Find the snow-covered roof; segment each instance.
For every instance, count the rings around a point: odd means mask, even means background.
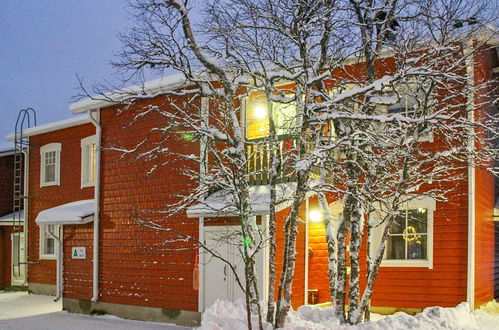
[[[64,120],[54,122],[29,128],[23,131],[23,137],[27,137],[46,133],[66,128],[77,126],[88,123],[90,123],[90,119],[86,115],[76,116],[76,117]],[[5,137],[9,141],[14,141],[14,133],[11,133]]]
[[[15,153],[15,149],[13,148],[3,148],[5,149],[0,149],[0,157],[9,156],[14,154]]]
[[[187,216],[191,218],[199,217],[230,216],[237,215],[236,203],[233,195],[230,191],[224,190],[220,190],[208,196],[204,202],[189,207],[187,211]],[[250,186],[250,196],[252,211],[255,214],[269,214],[270,191],[270,187],[266,185]],[[290,205],[293,194],[296,187],[296,183],[288,183],[276,185],[276,211],[280,210]]]
[[[105,96],[99,98],[98,95],[95,99],[89,98],[70,104],[70,110],[75,114],[110,106],[110,105],[115,104],[109,100],[120,101],[133,94],[146,92],[150,94],[161,94],[161,92],[165,92],[185,85],[187,81],[184,74],[176,74],[147,82],[142,85],[136,85],[119,90],[105,94]]]
[[[49,225],[53,224],[57,225],[70,224],[85,224],[93,221],[94,215],[95,203],[93,199],[82,200],[65,204],[41,211],[38,215],[35,220],[38,225]]]
[[[14,217],[14,213],[11,213],[0,217],[0,226],[5,225],[12,225],[13,223]],[[24,220],[24,210],[21,210],[16,216],[16,218],[20,218],[21,221]]]

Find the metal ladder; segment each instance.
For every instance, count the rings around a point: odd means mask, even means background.
[[[29,160],[25,157],[29,144],[28,138],[23,135],[24,129],[36,126],[36,111],[32,108],[27,108],[19,111],[15,127],[14,144],[14,167],[13,198],[13,216],[12,239],[13,256],[12,265],[13,268],[12,275],[20,277],[22,272],[21,267],[26,262],[21,262],[21,253],[23,253],[21,243],[21,237],[25,230],[25,219],[27,219],[27,214],[23,216],[24,200],[28,196],[25,196],[25,184],[23,176],[24,172],[24,162]]]

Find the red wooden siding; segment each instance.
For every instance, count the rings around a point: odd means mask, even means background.
[[[29,195],[33,197],[29,203],[29,212],[28,216],[29,226],[28,261],[34,263],[29,266],[28,281],[32,283],[47,284],[55,284],[56,271],[55,266],[55,260],[40,259],[40,228],[35,222],[36,217],[40,211],[74,201],[93,198],[93,187],[81,188],[81,139],[95,134],[95,128],[91,123],[64,129],[30,137],[31,144],[29,164],[30,171],[29,180]],[[61,143],[60,185],[40,187],[40,147],[49,143]],[[65,267],[64,277],[70,284],[81,276],[79,269],[74,269],[70,261]],[[72,240],[76,232],[84,229],[65,225],[65,229],[64,242],[65,247],[74,246]],[[87,259],[91,258],[91,254],[87,253]],[[90,266],[88,273],[92,271]]]
[[[475,184],[477,188],[475,196],[475,307],[478,307],[494,298],[494,265],[495,231],[493,219],[494,199],[494,177],[489,173],[481,169],[475,169]]]
[[[10,226],[0,226],[0,289],[4,286],[10,286],[11,282],[12,264],[11,265],[12,251],[11,241],[12,227]]]
[[[467,182],[460,182],[458,190],[449,199],[449,203],[438,203],[434,215],[433,269],[412,267],[381,267],[375,284],[372,305],[381,307],[422,308],[435,305],[444,306],[454,306],[459,303],[466,300],[467,243],[467,199],[465,194],[467,187]],[[319,303],[330,301],[327,271],[327,248],[324,228],[321,223],[309,223],[309,245],[313,250],[313,255],[309,260],[309,289],[319,289]],[[362,274],[365,274],[366,264],[366,242],[364,241],[360,256]],[[365,287],[365,276],[361,274],[361,287]]]
[[[291,303],[294,309],[295,309],[304,304],[305,300],[305,252],[306,254],[305,245],[305,223],[300,223],[298,227],[298,232],[296,242],[296,260],[293,283],[292,286],[293,290]],[[284,237],[283,227],[287,216],[290,210],[287,208],[276,213],[276,222],[277,226],[276,231],[276,242],[277,246],[276,261],[276,286],[278,287],[279,280],[282,270],[283,259]],[[299,215],[300,219],[305,220],[305,204],[304,202],[300,210]],[[277,295],[277,287],[276,288],[275,294]]]
[[[134,219],[143,210],[162,211],[168,202],[173,202],[173,194],[185,192],[193,186],[188,179],[180,174],[178,169],[182,167],[191,167],[196,170],[199,165],[194,163],[181,162],[160,168],[150,174],[146,174],[153,163],[148,163],[143,160],[134,161],[133,156],[122,158],[119,152],[104,150],[102,154],[100,251],[99,285],[100,289],[100,301],[114,303],[197,311],[198,307],[198,294],[192,287],[192,277],[196,251],[192,250],[176,250],[170,245],[164,245],[165,239],[173,237],[167,233],[150,229],[140,225]],[[129,126],[133,116],[138,113],[133,109],[117,114],[117,108],[106,108],[101,113],[101,122],[103,129],[103,147],[116,146],[122,148],[133,147],[147,135],[150,129],[166,123],[163,117],[152,115],[147,116]],[[182,232],[198,238],[198,219],[188,219],[185,214],[178,215],[175,219],[163,219],[160,215],[152,213],[145,217],[161,224],[173,226]],[[195,142],[186,142],[177,134],[167,134],[167,145],[170,149],[195,154],[199,154],[199,144]],[[157,97],[152,103],[165,107],[163,97]],[[81,299],[89,299],[88,295],[74,295]]]
[[[0,157],[0,216],[11,213],[13,208],[13,187],[14,165],[14,155]]]
[[[325,235],[325,229],[322,222],[309,222],[308,228],[309,234],[309,239],[308,237],[310,252],[308,266],[309,266],[308,273],[308,289],[318,289],[318,303],[322,303],[331,301],[329,286],[329,278],[327,274],[328,268],[327,253],[327,245]],[[309,209],[318,208],[318,203],[317,198],[309,198]]]
[[[475,218],[475,308],[493,299],[494,295],[494,233],[493,212],[495,201],[494,177],[478,167],[475,171]],[[475,56],[475,62],[474,79],[475,85],[480,87],[476,89],[475,103],[479,109],[474,113],[477,120],[482,120],[486,113],[494,113],[498,108],[486,102],[497,101],[499,84],[496,75],[492,72],[493,68],[499,66],[499,62],[495,50],[489,47],[483,47]],[[478,129],[478,134],[483,135],[483,132]],[[480,85],[486,83],[485,87]],[[475,147],[480,148],[479,144]]]

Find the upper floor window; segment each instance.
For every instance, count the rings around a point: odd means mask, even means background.
[[[420,103],[424,96],[420,93],[411,92],[416,95],[416,96],[405,93],[401,95],[397,103],[392,104],[387,107],[387,114],[394,115],[398,114],[405,117],[413,119],[420,119],[425,118]],[[428,124],[423,121],[418,128],[417,132],[418,134],[417,141],[428,141],[433,142],[433,134]],[[397,127],[396,122],[391,126]]]
[[[246,138],[251,140],[252,139],[264,138],[268,136],[270,132],[269,123],[268,104],[265,99],[260,96],[262,95],[253,95],[249,97],[246,109],[245,117],[246,123]],[[291,132],[291,129],[295,126],[296,116],[296,103],[292,101],[288,103],[284,103],[272,102],[272,115],[277,135],[285,135]]]
[[[41,161],[41,171],[40,175],[41,181],[41,186],[60,185],[60,163],[61,143],[51,143],[41,147],[40,151]]]
[[[81,186],[84,187],[93,186],[95,181],[96,169],[96,136],[94,135],[88,137],[81,140]]]

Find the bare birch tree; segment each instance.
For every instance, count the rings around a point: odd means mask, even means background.
[[[191,205],[205,202],[208,196],[223,190],[235,206],[244,243],[241,252],[245,261],[245,291],[247,296],[248,328],[252,327],[251,313],[258,313],[260,329],[263,325],[262,298],[268,301],[266,320],[277,328],[283,327],[291,304],[296,254],[295,247],[301,206],[310,190],[317,194],[322,208],[328,246],[328,272],[331,298],[336,315],[341,321],[355,324],[367,317],[374,284],[391,227],[404,204],[423,196],[445,201],[455,181],[465,176],[467,166],[478,166],[492,170],[490,160],[498,157],[491,141],[497,136],[497,115],[490,111],[494,90],[488,85],[469,80],[473,56],[487,47],[487,42],[496,32],[486,24],[497,18],[486,15],[496,12],[493,3],[486,1],[432,0],[228,0],[199,2],[184,0],[136,0],[131,3],[136,25],[122,36],[124,49],[115,65],[132,77],[139,77],[150,70],[162,74],[171,70],[181,73],[184,83],[169,90],[124,89],[105,94],[99,91],[102,97],[130,104],[164,95],[164,104],[174,108],[166,112],[159,106],[146,105],[139,118],[153,112],[164,116],[169,124],[156,128],[158,132],[182,132],[201,142],[204,155],[200,157],[169,151],[166,139],[138,156],[152,158],[156,154],[200,162],[201,171],[188,169],[183,173],[199,181],[194,189],[180,194],[165,216],[181,212]],[[264,174],[269,178],[269,232],[262,233],[253,219],[250,178]],[[260,94],[266,107],[266,133],[262,139],[248,140],[245,102],[254,94]],[[269,296],[264,298],[258,291],[254,257],[263,244],[269,244],[270,255]],[[285,167],[293,177],[289,211],[283,228],[277,228],[275,219],[276,207],[283,197],[278,188]],[[376,251],[367,257],[367,286],[360,288],[361,265],[360,250],[364,239]],[[277,230],[284,230],[283,262],[278,279],[275,263]],[[338,223],[333,220],[327,205],[332,199],[342,200],[343,211]],[[292,115],[280,120],[275,114],[283,104],[293,108]],[[252,167],[251,163],[260,156],[265,158],[266,169]],[[279,136],[284,135],[294,145],[284,150]],[[381,240],[373,242],[372,229],[382,228]],[[487,89],[486,95],[477,102],[476,94]],[[429,140],[438,141],[438,147],[429,147]],[[179,96],[187,100],[180,104],[174,100]],[[209,102],[210,106],[202,110],[202,102]],[[148,137],[139,145],[147,147]],[[135,148],[125,153],[136,153],[139,148]]]

